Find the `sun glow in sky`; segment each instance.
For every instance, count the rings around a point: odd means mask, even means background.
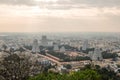
[[[120,32],[120,22],[119,24],[120,18],[120,0],[77,0],[0,0],[0,32]]]

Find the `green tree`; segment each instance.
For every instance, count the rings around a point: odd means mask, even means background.
[[[66,65],[64,65],[65,68],[70,69],[73,67],[69,64]]]
[[[100,74],[98,74],[95,70],[87,69],[86,70],[75,72],[74,72],[71,74],[61,74],[47,73],[42,73],[34,77],[30,77],[29,80],[101,80],[101,78]]]
[[[71,76],[71,80],[101,80],[101,77],[99,73],[98,73],[94,70],[90,69],[86,69],[86,70],[76,72]]]

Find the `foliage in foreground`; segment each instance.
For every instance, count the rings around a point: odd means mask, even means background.
[[[87,66],[83,69],[77,72],[72,72],[68,74],[61,74],[52,72],[42,73],[40,74],[29,78],[28,80],[120,80],[120,77],[116,76],[116,73],[112,72],[114,71],[109,70],[106,68],[100,68],[99,66],[95,66],[95,67],[93,70],[92,67],[88,65],[89,66]]]
[[[34,77],[32,77],[28,80],[101,80],[101,75],[96,72],[96,71],[88,69],[87,69],[83,71],[73,72],[69,73],[71,74],[63,74],[49,73],[43,73],[38,75]]]
[[[30,75],[32,75],[36,73],[40,70],[41,70],[41,66],[39,65],[38,67],[37,63],[35,63],[33,64],[29,59],[29,57],[24,57],[26,56],[20,57],[16,54],[9,54],[8,56],[4,57],[5,58],[1,61],[0,62],[0,80],[27,80],[28,79]]]

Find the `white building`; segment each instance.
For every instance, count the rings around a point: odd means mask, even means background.
[[[95,61],[103,60],[102,53],[101,55],[101,50],[98,48],[97,47],[94,51],[94,52],[91,58],[94,62]]]
[[[89,56],[92,60],[92,57],[94,53],[94,51],[89,51],[88,57]]]
[[[42,46],[48,46],[48,41],[46,36],[42,36],[41,43]]]
[[[59,46],[56,44],[55,43],[53,50],[55,51],[59,51]]]
[[[87,50],[85,49],[89,48],[88,40],[85,40],[83,44],[82,50]]]
[[[60,52],[65,52],[66,50],[64,46],[63,45],[60,49]]]
[[[32,48],[32,52],[40,52],[39,45],[38,44],[38,40],[36,38],[33,42]]]
[[[48,41],[48,46],[53,46],[53,41]]]

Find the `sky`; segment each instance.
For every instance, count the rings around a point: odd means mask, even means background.
[[[0,32],[120,32],[120,0],[0,0]]]

